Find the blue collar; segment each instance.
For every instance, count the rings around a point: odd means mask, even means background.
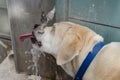
[[[89,52],[87,56],[80,67],[76,75],[75,74],[75,79],[73,80],[82,80],[83,77],[90,64],[93,60],[97,54],[101,49],[104,45],[104,43],[102,42],[100,42],[96,44],[91,52]]]

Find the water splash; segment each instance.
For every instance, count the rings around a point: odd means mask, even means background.
[[[33,75],[29,76],[28,76],[27,80],[41,80],[41,77]]]
[[[46,18],[47,16],[47,22],[53,19],[55,12],[55,7],[47,14]]]
[[[38,62],[41,55],[43,54],[45,57],[45,53],[44,55],[43,52],[40,51],[38,46],[34,45],[33,46],[32,50],[31,48],[32,60],[33,64],[28,67],[29,70],[31,67],[33,72],[35,72],[31,75],[32,76],[27,78],[33,78],[30,80],[41,80],[41,78],[38,74]]]
[[[38,62],[41,55],[42,53],[45,57],[45,53],[44,55],[43,52],[40,51],[39,46],[38,46],[35,44],[31,45],[34,47],[31,49],[32,59],[33,65],[29,66],[28,69],[32,68],[33,72],[34,71],[33,75],[30,76],[35,76],[32,78],[35,78],[31,80],[41,80],[41,78],[40,76],[38,76]],[[55,12],[55,8],[54,8],[47,14],[46,18],[47,16],[47,22],[42,23],[41,26],[41,27],[45,27],[43,26],[47,25],[48,22],[53,19]],[[28,53],[26,52],[25,52],[26,54]],[[39,79],[38,77],[39,77],[40,77]]]
[[[35,70],[34,76],[35,74],[37,77],[38,71],[38,63],[40,55],[38,50],[34,48],[32,49],[31,50],[32,57],[33,65],[33,70]]]

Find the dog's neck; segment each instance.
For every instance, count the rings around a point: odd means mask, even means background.
[[[103,39],[101,36],[97,35],[92,38],[95,38],[90,40],[92,41],[87,42],[89,43],[83,44],[83,48],[78,56],[75,57],[72,61],[67,63],[67,64],[62,65],[62,67],[70,76],[74,77],[82,63],[90,51],[92,51],[93,47],[99,42],[104,40]],[[83,43],[84,43],[84,42],[83,41]]]
[[[104,40],[103,39],[100,35],[97,35],[92,38],[94,39],[92,39],[88,42],[89,43],[83,44],[83,48],[80,53],[79,55],[81,60],[78,61],[81,61],[80,64],[81,65],[83,61],[86,57],[91,50],[92,52],[93,47],[99,42]],[[82,42],[84,43],[86,42]]]

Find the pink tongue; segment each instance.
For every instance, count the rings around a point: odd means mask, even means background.
[[[33,37],[32,33],[28,33],[26,34],[20,35],[20,38],[19,36],[20,41],[24,41],[26,38],[32,38]]]

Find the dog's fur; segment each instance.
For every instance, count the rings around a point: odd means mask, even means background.
[[[95,45],[97,43],[104,40],[103,39],[103,38],[90,29],[84,26],[79,25],[71,22],[58,22],[60,23],[56,23],[51,27],[46,27],[43,34],[39,34],[39,29],[35,30],[34,32],[37,39],[37,40],[42,42],[42,46],[40,48],[41,51],[47,52],[52,54],[56,59],[57,64],[61,66],[67,73],[73,77],[74,77],[80,66],[87,55],[92,49]],[[100,50],[98,54],[93,61],[87,70],[83,78],[83,80],[120,80],[120,43],[118,42],[113,42],[111,43],[106,45]]]

